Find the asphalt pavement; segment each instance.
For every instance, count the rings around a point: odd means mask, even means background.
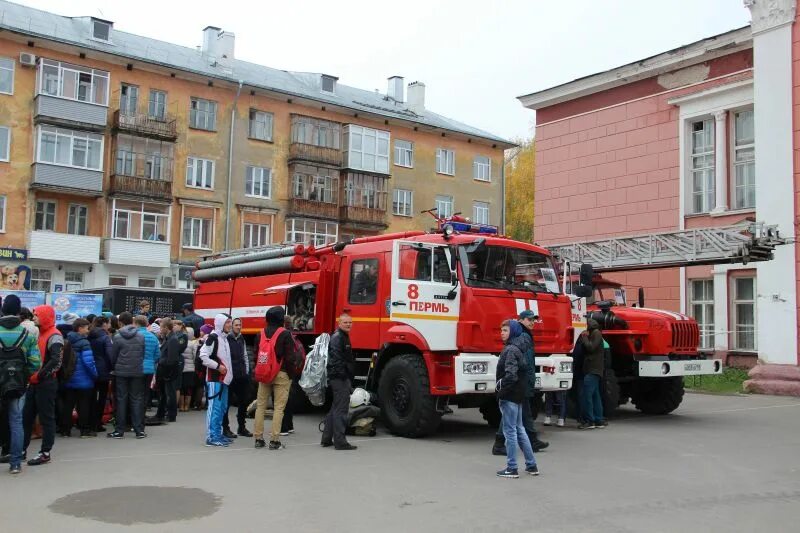
[[[495,478],[495,472],[504,466],[504,458],[490,455],[493,434],[476,410],[459,410],[446,417],[437,435],[417,440],[396,438],[381,430],[377,437],[350,437],[359,450],[348,452],[320,448],[317,426],[322,414],[296,416],[296,434],[284,438],[285,450],[254,450],[252,439],[239,438],[229,449],[204,447],[204,413],[180,413],[178,423],[150,428],[148,439],[57,439],[51,465],[23,468],[23,474],[14,477],[0,470],[0,528],[4,533],[40,531],[135,531],[150,532],[255,531],[350,532],[437,531],[612,531],[616,532],[705,531],[800,531],[800,399],[763,396],[720,396],[688,394],[679,410],[669,416],[644,416],[625,406],[606,429],[545,428],[543,437],[551,442],[550,449],[536,455],[542,475],[511,480]]]

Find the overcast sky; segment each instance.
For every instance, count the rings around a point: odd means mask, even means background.
[[[288,2],[137,0],[131,2],[91,0],[23,0],[24,4],[68,16],[95,15],[114,21],[115,28],[192,47],[201,44],[201,29],[210,24],[236,33],[236,57],[280,69],[328,73],[339,77],[340,83],[385,92],[388,76],[401,75],[408,81],[422,81],[427,85],[426,108],[507,138],[531,136],[534,113],[523,108],[515,97],[643,58],[747,24],[751,18],[742,0],[495,0],[406,0],[395,2],[342,0],[295,0]]]

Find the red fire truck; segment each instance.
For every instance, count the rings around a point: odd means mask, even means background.
[[[571,323],[570,298],[561,292],[551,254],[541,247],[499,236],[495,227],[474,225],[456,216],[440,223],[438,232],[408,232],[361,238],[320,248],[286,245],[218,256],[199,262],[193,276],[201,283],[195,294],[195,310],[208,320],[221,311],[243,319],[244,332],[252,335],[264,327],[264,312],[273,305],[285,306],[293,331],[309,346],[318,334],[334,331],[338,315],[347,311],[353,318],[351,341],[359,367],[356,372],[367,388],[378,393],[386,425],[396,434],[414,437],[433,433],[450,405],[480,408],[489,423],[497,423],[499,416],[494,398],[496,358],[501,349],[500,323],[526,309],[532,309],[540,318],[534,329],[538,386],[543,390],[570,389],[572,380],[571,353],[575,334]]]

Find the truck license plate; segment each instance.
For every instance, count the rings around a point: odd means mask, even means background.
[[[701,369],[701,365],[697,363],[686,363],[684,367],[684,371],[700,371]]]

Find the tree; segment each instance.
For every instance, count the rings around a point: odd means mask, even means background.
[[[506,224],[505,233],[514,239],[525,242],[533,242],[534,226],[534,203],[535,187],[534,183],[535,171],[535,140],[531,138],[526,140],[520,139],[515,140],[519,147],[508,150],[505,157],[506,217]]]

